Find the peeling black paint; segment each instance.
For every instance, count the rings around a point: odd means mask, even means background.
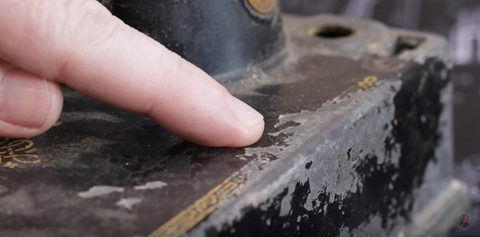
[[[428,164],[435,161],[434,152],[442,135],[439,131],[440,125],[439,120],[443,107],[440,98],[441,92],[450,81],[440,78],[440,72],[446,68],[444,64],[434,59],[427,61],[424,65],[412,64],[402,74],[402,87],[396,94],[392,105],[386,104],[395,107],[394,120],[379,129],[383,131],[391,125],[392,131],[383,141],[385,149],[384,156],[386,163],[378,166],[379,157],[371,153],[364,155],[363,160],[355,169],[361,180],[362,186],[358,188],[356,192],[349,192],[344,200],[334,193],[327,193],[326,189],[317,195],[311,210],[305,209],[307,198],[311,191],[310,185],[317,185],[309,179],[304,183],[297,183],[291,197],[291,209],[287,216],[280,216],[281,202],[288,194],[288,189],[266,201],[262,208],[246,208],[242,218],[235,222],[231,226],[225,225],[223,231],[216,231],[213,227],[206,232],[208,237],[239,236],[338,236],[343,228],[348,227],[350,233],[362,225],[367,224],[372,216],[377,216],[381,218],[381,226],[386,233],[390,233],[395,225],[395,221],[400,218],[408,221],[410,212],[415,199],[413,192],[422,185],[425,172]],[[360,156],[363,152],[356,152],[350,148],[345,152],[349,158],[356,155]],[[400,156],[398,164],[393,163],[392,158],[397,152]],[[305,167],[309,169],[313,162],[309,162]],[[328,202],[333,194],[335,202]],[[397,145],[400,149],[394,150]]]
[[[310,161],[306,163],[305,167],[307,170],[310,169],[311,166],[313,162],[311,161]]]

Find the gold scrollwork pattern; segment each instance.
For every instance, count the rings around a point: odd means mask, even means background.
[[[148,237],[177,237],[184,234],[214,211],[223,200],[234,196],[238,187],[246,181],[246,177],[236,172],[221,184],[217,186],[206,194],[206,195],[199,199],[194,203],[178,214],[151,234]]]
[[[366,77],[361,81],[354,85],[350,87],[332,100],[331,100],[326,103],[332,104],[336,103],[339,100],[347,96],[348,94],[358,92],[362,92],[376,85],[377,81],[378,83],[378,78],[375,76],[370,76]]]
[[[0,166],[3,167],[14,168],[20,164],[33,164],[41,162],[37,154],[37,150],[34,146],[34,142],[30,140],[26,139],[15,140],[11,140],[8,138],[0,138]]]

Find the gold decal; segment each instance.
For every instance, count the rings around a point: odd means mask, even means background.
[[[217,186],[201,198],[181,212],[151,234],[147,237],[176,237],[181,236],[204,219],[210,214],[217,209],[218,205],[226,198],[234,196],[238,187],[246,181],[246,177],[237,172],[228,178],[221,184]]]
[[[332,100],[331,100],[326,103],[333,104],[339,100],[347,96],[348,94],[356,92],[362,92],[374,86],[378,82],[378,78],[375,76],[370,76],[363,79],[363,80],[357,83],[357,84],[350,87]]]
[[[31,164],[38,163],[41,161],[36,153],[37,153],[37,149],[33,147],[34,145],[33,141],[27,139],[15,140],[11,141],[10,139],[6,138],[0,138],[0,165],[4,167],[13,168],[17,167],[20,164]]]
[[[276,4],[276,0],[248,0],[249,4],[251,5],[254,10],[262,14],[267,14],[271,12],[274,8]]]
[[[18,165],[16,164],[15,164],[9,161],[10,162],[8,162],[3,166],[6,167],[10,168],[14,168]]]

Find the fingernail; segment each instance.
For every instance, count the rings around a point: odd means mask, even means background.
[[[263,120],[263,116],[251,107],[240,100],[230,95],[227,99],[231,109],[237,117],[246,127],[250,127],[258,124],[262,122]]]
[[[6,73],[0,80],[0,120],[15,125],[23,127],[34,128],[40,127],[46,119],[50,108],[51,100],[50,91],[46,79],[44,79],[32,74],[18,70],[13,70]]]

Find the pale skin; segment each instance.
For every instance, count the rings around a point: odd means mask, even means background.
[[[62,110],[63,100],[60,84],[64,84],[92,98],[127,111],[148,116],[168,131],[190,141],[201,145],[217,147],[238,147],[247,146],[257,141],[263,132],[264,126],[263,116],[247,105],[234,97],[222,86],[200,69],[173,53],[157,42],[123,23],[95,0],[0,0],[0,137],[20,138],[36,136],[46,131],[56,123]]]

